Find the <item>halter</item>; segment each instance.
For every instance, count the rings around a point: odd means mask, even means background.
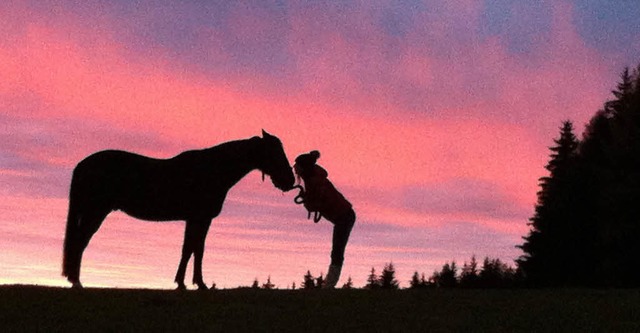
[[[303,204],[304,202],[304,198],[305,192],[304,188],[300,185],[297,185],[292,188],[294,189],[299,189],[299,193],[298,194],[294,199],[294,203],[299,204]],[[317,211],[313,211],[314,215],[313,219],[314,223],[318,223],[322,217],[322,214]],[[308,217],[306,218],[310,219],[312,211],[308,211]]]

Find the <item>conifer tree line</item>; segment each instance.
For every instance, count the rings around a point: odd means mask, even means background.
[[[519,286],[521,281],[517,270],[496,258],[485,257],[480,268],[475,256],[472,256],[470,262],[464,262],[463,267],[459,270],[458,266],[455,261],[445,263],[442,267],[440,271],[436,271],[427,279],[424,273],[420,274],[415,271],[409,283],[411,289],[438,288],[509,288]]]
[[[521,281],[517,271],[498,259],[485,258],[480,268],[474,255],[469,263],[465,262],[460,272],[455,261],[445,263],[440,271],[436,271],[427,279],[424,273],[420,275],[416,270],[411,279],[406,281],[409,289],[444,288],[499,288],[519,286]],[[376,290],[395,290],[400,289],[400,283],[396,277],[395,267],[392,262],[386,264],[379,275],[373,266],[366,278],[366,283],[361,289]],[[298,288],[295,281],[285,289],[300,289],[305,290],[322,289],[325,280],[322,273],[316,277],[308,270]],[[257,278],[253,282],[250,288],[255,289],[277,289],[269,276],[266,283],[261,285]],[[339,288],[346,289],[355,289],[352,277],[350,275],[346,282]]]
[[[550,159],[546,167],[549,176],[540,178],[535,212],[529,223],[530,230],[519,247],[525,252],[517,261],[517,266],[530,286],[590,286],[635,287],[640,286],[640,65],[634,70],[624,69],[618,84],[612,92],[613,98],[605,103],[595,114],[586,126],[581,139],[577,138],[572,121],[564,121],[551,149]]]

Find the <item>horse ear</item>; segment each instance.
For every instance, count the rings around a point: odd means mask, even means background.
[[[272,136],[263,129],[262,130],[262,134],[263,138],[269,137]]]

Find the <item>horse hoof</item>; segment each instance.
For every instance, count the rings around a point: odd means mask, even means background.
[[[183,284],[179,284],[177,288],[175,289],[178,291],[186,291],[186,286]]]
[[[71,288],[72,289],[76,290],[80,290],[84,288],[83,287],[82,285],[78,280],[77,282],[73,282]]]
[[[200,284],[201,283],[197,284],[198,286],[198,290],[203,291],[207,291],[209,289],[204,283]]]

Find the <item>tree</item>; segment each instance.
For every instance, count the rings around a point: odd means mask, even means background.
[[[468,287],[473,288],[478,287],[479,274],[477,265],[478,265],[475,255],[473,255],[469,264],[468,265],[466,261],[464,264],[460,276],[460,285],[463,287]]]
[[[413,275],[411,280],[409,281],[410,285],[410,289],[423,289],[429,287],[430,285],[429,281],[426,278],[424,273],[423,272],[420,276],[416,270]]]
[[[271,290],[275,288],[275,285],[271,283],[270,276],[269,274],[267,281],[267,282],[262,285],[262,289]]]
[[[257,278],[255,278],[251,287],[253,289],[259,289],[259,282]]]
[[[367,284],[365,285],[365,289],[371,289],[371,290],[380,288],[380,285],[378,277],[375,272],[375,270],[373,266],[367,280]]]
[[[318,278],[316,278],[316,282],[315,287],[318,288],[322,288],[325,282],[323,275],[323,273],[322,272]]]
[[[424,273],[422,273],[421,276],[420,283],[421,287],[426,288],[432,286],[426,278]]]
[[[640,204],[640,111],[640,65],[631,72],[627,67],[622,73],[618,84],[612,92],[613,96],[591,119],[584,132],[582,140],[578,142],[565,121],[560,136],[552,150],[551,159],[548,164],[549,176],[540,179],[540,189],[534,215],[530,221],[531,230],[520,247],[525,254],[517,261],[519,270],[531,285],[640,286],[640,248],[637,244],[640,237]]]
[[[353,282],[351,276],[349,276],[347,281],[342,287],[342,289],[353,289]]]
[[[395,277],[395,268],[392,263],[385,264],[385,266],[379,278],[379,282],[380,288],[385,289],[398,289],[399,285]]]
[[[569,121],[565,121],[561,128],[559,138],[554,140],[555,146],[550,147],[551,153],[551,158],[546,167],[549,172],[549,176],[540,178],[538,197],[534,215],[530,220],[530,234],[524,238],[524,244],[519,246],[525,254],[518,261],[519,265],[532,282],[538,285],[555,285],[564,284],[568,279],[567,275],[570,271],[567,266],[570,262],[575,263],[571,248],[577,245],[572,233],[577,231],[579,221],[575,220],[574,214],[580,203],[580,185],[575,176],[576,157],[578,145],[578,141],[573,132],[573,124]]]
[[[306,274],[304,275],[304,279],[302,283],[302,288],[306,290],[313,289],[315,288],[315,279],[308,269]]]
[[[417,271],[415,271],[410,282],[410,289],[418,289],[422,288],[422,287],[419,274]]]
[[[457,284],[457,266],[455,262],[456,261],[452,261],[450,265],[447,261],[439,274],[438,282],[438,286],[448,288],[455,287]]]
[[[450,265],[448,261],[443,265],[441,271],[435,271],[431,277],[430,280],[431,283],[438,287],[449,288],[455,287],[457,284],[457,266],[455,262],[456,261],[452,261]]]
[[[479,286],[486,288],[494,288],[509,287],[513,286],[515,277],[515,270],[498,259],[490,259],[489,257],[485,257],[481,271],[479,275]]]
[[[640,204],[640,135],[640,65],[631,73],[627,67],[622,74],[621,79],[613,93],[615,98],[605,103],[605,111],[611,115],[609,123],[611,135],[606,139],[607,147],[605,158],[599,165],[607,177],[598,192],[597,211],[598,220],[597,224],[601,232],[598,241],[603,247],[599,249],[603,255],[600,271],[608,285],[629,287],[640,285],[640,269],[638,262],[640,255],[640,248],[637,244],[640,237]]]
[[[637,245],[637,240],[640,236],[640,224],[637,218],[640,214],[640,132],[640,65],[634,71],[625,68],[616,87],[612,92],[614,98],[606,102],[603,109],[599,110],[590,121],[583,136],[579,151],[582,179],[584,184],[583,197],[584,203],[580,210],[582,223],[579,233],[584,240],[578,249],[588,261],[583,265],[590,269],[582,269],[580,283],[590,285],[623,286],[640,286],[640,268],[637,263],[640,256],[640,249]]]

